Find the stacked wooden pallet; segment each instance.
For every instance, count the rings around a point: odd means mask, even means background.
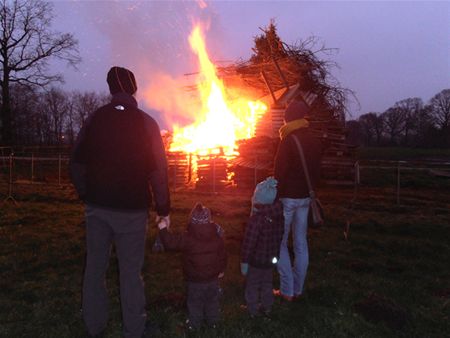
[[[277,141],[278,140],[264,136],[240,141],[238,144],[238,149],[239,155],[230,161],[231,166],[230,169],[233,174],[233,181],[237,188],[248,189],[253,189],[256,184],[273,174],[273,161],[276,149]]]
[[[192,167],[192,155],[184,152],[179,151],[177,152],[167,152],[168,169],[168,173],[169,185],[172,189],[178,189],[187,186],[191,182],[192,174],[191,165]]]
[[[228,179],[229,173],[228,168],[229,166],[227,157],[223,155],[207,155],[203,156],[197,156],[196,163],[196,180],[195,187],[199,190],[213,192],[220,191],[231,185],[232,182]]]
[[[254,158],[263,154],[264,170],[260,176],[272,174],[273,162],[276,150],[276,146],[279,136],[279,129],[284,123],[284,113],[287,106],[293,99],[302,100],[310,107],[310,113],[306,118],[310,123],[309,127],[313,135],[321,139],[326,147],[322,164],[322,177],[325,182],[335,184],[348,184],[354,181],[354,164],[356,160],[356,148],[345,141],[347,132],[342,121],[336,118],[333,113],[317,94],[306,91],[302,91],[298,85],[276,91],[273,96],[276,100],[258,123],[256,127],[256,140],[248,140],[241,144],[238,150],[240,155],[234,160],[236,175],[235,180],[238,186],[245,187],[253,186],[262,178],[253,172],[257,169]],[[267,140],[262,142],[257,140]]]

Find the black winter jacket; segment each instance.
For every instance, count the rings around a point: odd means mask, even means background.
[[[217,279],[219,274],[225,271],[227,260],[223,238],[217,232],[217,225],[214,223],[206,224],[189,224],[188,230],[182,233],[171,233],[165,228],[160,231],[160,236],[165,248],[169,250],[183,251],[183,271],[186,280],[192,282],[208,282]]]
[[[297,136],[302,146],[310,177],[313,189],[316,187],[320,178],[321,161],[323,149],[321,141],[317,138],[311,135],[308,129],[302,128],[294,131],[283,139],[281,141],[279,145],[275,160],[274,176],[278,181],[278,197],[283,198],[293,198],[297,199],[310,197],[301,160],[298,149],[293,138],[293,134]]]
[[[104,106],[92,113],[81,129],[72,153],[70,167],[71,177],[77,191],[82,199],[88,204],[100,207],[123,210],[143,210],[148,208],[152,201],[149,183],[152,189],[158,215],[165,216],[169,214],[170,203],[167,174],[167,163],[163,144],[159,128],[155,120],[138,108],[134,97],[125,93],[118,93],[113,96],[111,103]]]

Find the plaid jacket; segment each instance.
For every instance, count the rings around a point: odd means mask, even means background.
[[[247,224],[241,250],[241,261],[258,268],[268,268],[273,266],[273,258],[279,258],[280,246],[284,230],[284,220],[282,203],[278,201],[270,205],[256,205],[257,212],[250,217]]]

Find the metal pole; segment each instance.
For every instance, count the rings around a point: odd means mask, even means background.
[[[191,182],[192,174],[192,153],[189,153],[188,162],[188,178],[187,183],[190,183]]]
[[[217,192],[216,191],[215,186],[215,182],[216,178],[214,177],[216,177],[215,172],[215,159],[217,158],[213,157],[213,193]]]
[[[400,161],[398,162],[397,171],[397,195],[396,193],[397,197],[397,205],[401,204],[400,203]]]
[[[31,154],[31,184],[33,184],[34,178],[34,154]]]
[[[257,165],[257,156],[255,153],[255,161],[254,166],[255,164],[254,173],[254,188],[257,184],[257,167],[256,169]]]
[[[176,190],[177,184],[177,160],[178,156],[176,153],[175,158],[174,173],[174,190]]]
[[[61,186],[61,154],[59,154],[58,159],[58,185]]]
[[[10,154],[9,163],[9,193],[8,198],[11,197],[12,197],[12,172],[13,156],[14,155]]]
[[[12,200],[16,205],[18,204],[17,202],[12,195],[13,185],[12,173],[13,167],[13,153],[11,153],[9,157],[9,191],[8,196],[3,200],[5,201]]]
[[[356,161],[355,164],[355,169],[354,186],[354,191],[353,202],[355,202],[357,198],[358,188],[359,183],[360,185],[360,172],[359,161]]]

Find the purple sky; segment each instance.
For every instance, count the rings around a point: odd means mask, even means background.
[[[183,74],[197,71],[195,56],[191,52],[187,40],[194,21],[209,22],[209,29],[206,33],[207,47],[213,60],[235,61],[249,58],[254,37],[262,32],[258,28],[267,26],[271,18],[275,19],[280,37],[288,44],[316,35],[326,47],[338,49],[338,53],[329,57],[338,63],[341,69],[335,69],[334,74],[343,87],[355,90],[361,108],[354,104],[350,106],[353,118],[368,112],[383,112],[396,102],[411,97],[420,97],[426,102],[435,94],[446,88],[450,88],[450,2],[446,1],[227,1],[206,1],[207,7],[202,9],[198,1],[55,1],[54,30],[73,33],[79,41],[80,52],[83,59],[78,72],[55,65],[64,72],[66,81],[64,89],[107,91],[106,74],[112,65],[124,66],[134,71],[139,85],[138,98],[142,108],[154,115],[164,129],[168,126],[163,116],[171,114],[143,99],[143,94],[162,74],[172,80],[187,79]],[[170,102],[170,86],[160,86],[158,95],[165,96]],[[179,109],[167,103],[165,110]],[[157,108],[162,112],[156,113],[150,108]]]

